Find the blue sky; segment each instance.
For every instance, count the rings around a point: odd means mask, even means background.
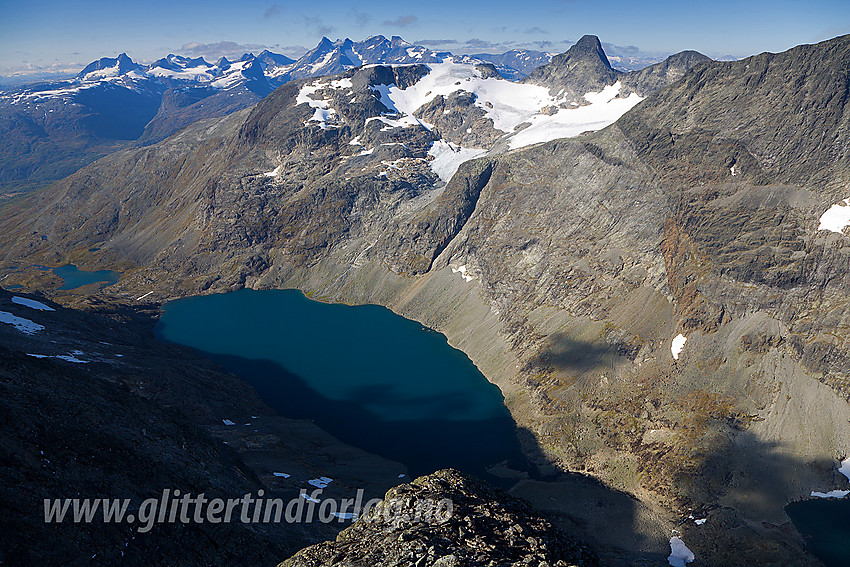
[[[801,43],[811,43],[850,32],[850,13],[845,0],[777,1],[718,0],[711,2],[612,0],[602,3],[583,0],[471,0],[467,2],[443,0],[409,3],[380,0],[364,3],[336,0],[296,3],[276,0],[207,0],[203,2],[152,0],[143,3],[118,0],[0,0],[0,76],[28,69],[74,69],[100,57],[126,52],[136,60],[149,61],[171,52],[191,54],[270,50],[297,55],[303,47],[312,48],[324,34],[332,39],[347,37],[358,40],[377,34],[403,36],[406,40],[460,53],[501,52],[516,47],[562,51],[583,34],[597,34],[603,42],[624,46],[633,45],[646,52],[673,52],[692,48],[714,57],[725,55],[744,56],[765,51],[781,51]]]

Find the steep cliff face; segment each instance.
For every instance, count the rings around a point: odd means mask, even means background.
[[[298,287],[330,300],[380,303],[446,333],[503,391],[514,416],[542,448],[538,462],[588,473],[635,495],[669,521],[686,517],[692,507],[734,529],[739,541],[716,546],[733,532],[684,528],[695,553],[729,565],[804,559],[801,543],[783,531],[785,502],[846,484],[834,463],[850,451],[847,341],[849,248],[846,234],[820,230],[820,215],[850,194],[848,139],[849,36],[831,41],[729,63],[698,62],[699,57],[683,56],[693,67],[680,80],[654,93],[605,130],[515,150],[497,150],[461,165],[447,185],[437,179],[431,144],[448,136],[440,128],[406,127],[376,93],[384,83],[415,84],[418,68],[351,71],[336,84],[290,83],[250,111],[193,126],[155,147],[113,155],[14,209],[6,208],[0,221],[6,266],[73,261],[84,266],[125,264],[126,274],[111,290],[117,294],[153,291],[150,300],[248,287]],[[9,276],[9,283],[50,286],[47,274],[24,270]],[[453,102],[472,119],[481,107],[456,96]],[[677,335],[687,340],[678,352],[670,350]],[[304,86],[312,88],[314,105],[303,100]]]

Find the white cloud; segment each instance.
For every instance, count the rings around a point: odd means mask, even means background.
[[[383,22],[384,25],[388,25],[398,27],[407,27],[415,25],[418,21],[418,17],[414,15],[402,15],[394,20],[388,20]]]
[[[240,57],[245,53],[252,53],[256,54],[266,49],[274,51],[278,46],[269,46],[261,44],[241,44],[230,41],[222,41],[213,43],[190,42],[183,45],[179,51],[182,54],[194,57],[200,56],[210,60],[215,60],[223,56],[231,59]]]

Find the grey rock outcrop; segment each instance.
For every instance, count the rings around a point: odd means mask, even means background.
[[[599,562],[589,549],[560,530],[531,510],[528,504],[452,470],[441,470],[390,490],[381,504],[340,534],[335,541],[323,543],[303,550],[291,558],[281,563],[279,567],[357,566],[390,567],[447,567],[497,565],[514,566],[591,567]]]

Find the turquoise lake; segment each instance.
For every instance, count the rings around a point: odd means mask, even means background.
[[[77,265],[69,264],[52,269],[52,272],[63,279],[63,285],[58,289],[63,290],[72,290],[87,285],[98,283],[102,283],[104,287],[118,283],[120,276],[120,272],[110,270],[90,271],[79,270]]]
[[[242,290],[231,293],[187,298],[168,303],[156,330],[159,339],[189,346],[213,358],[225,368],[249,381],[268,404],[285,417],[311,419],[341,440],[407,465],[413,474],[424,474],[445,466],[480,474],[489,466],[504,461],[518,468],[526,468],[516,436],[516,426],[506,408],[500,390],[483,376],[465,354],[449,346],[445,336],[399,316],[382,307],[370,305],[356,307],[312,301],[296,290]]]

